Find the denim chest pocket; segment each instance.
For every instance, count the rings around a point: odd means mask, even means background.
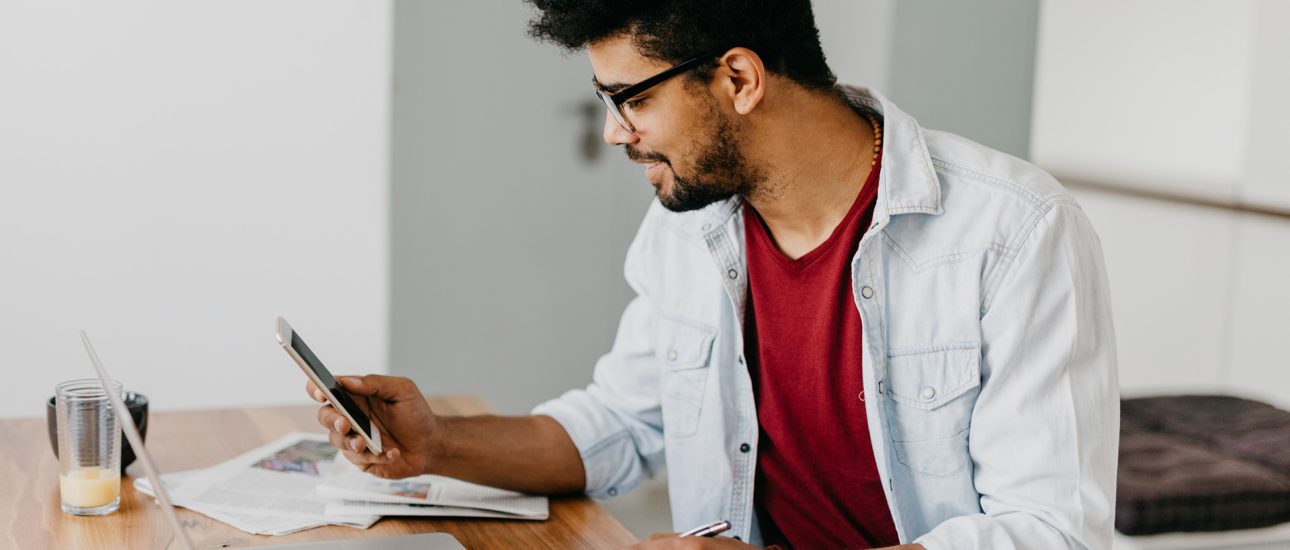
[[[884,405],[896,459],[914,472],[933,476],[948,477],[958,474],[969,463],[968,440],[971,417],[980,389],[980,344],[974,342],[938,345],[906,350],[893,350],[888,357],[886,378],[883,382]]]
[[[661,400],[665,434],[676,437],[692,436],[697,430],[709,376],[712,371],[709,367],[716,330],[705,324],[669,316],[663,316],[658,320],[654,352],[663,365],[663,391]]]

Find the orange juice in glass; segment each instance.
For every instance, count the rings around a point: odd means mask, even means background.
[[[120,500],[120,472],[121,432],[106,391],[98,379],[81,379],[62,383],[56,389],[56,407],[58,426],[61,507],[64,512],[76,515],[106,515],[118,510]],[[120,395],[122,388],[120,383],[112,381],[108,390]]]

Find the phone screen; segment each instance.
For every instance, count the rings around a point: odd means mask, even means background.
[[[307,365],[334,396],[339,403],[346,411],[365,435],[371,436],[370,423],[368,418],[320,361],[293,329],[291,340],[291,348],[304,360]]]

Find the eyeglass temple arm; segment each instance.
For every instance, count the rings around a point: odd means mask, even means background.
[[[618,106],[645,90],[663,81],[700,63],[717,56],[720,52],[713,53],[695,57],[685,61],[629,87],[609,95],[610,99]]]

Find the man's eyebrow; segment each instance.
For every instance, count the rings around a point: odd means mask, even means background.
[[[601,84],[595,76],[592,77],[593,84],[595,88],[606,93],[613,94],[630,86],[630,84],[622,83]]]

